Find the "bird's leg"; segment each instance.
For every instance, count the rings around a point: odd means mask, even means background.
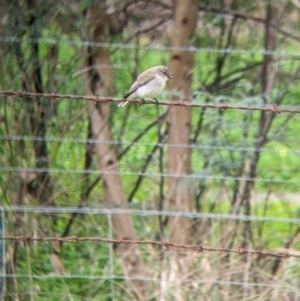
[[[160,104],[159,103],[157,99],[155,98],[153,99],[156,101],[156,105]]]
[[[145,102],[145,101],[142,97],[139,102],[139,104],[140,106],[146,103]]]

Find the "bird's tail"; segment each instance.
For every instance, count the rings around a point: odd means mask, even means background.
[[[126,105],[128,102],[128,100],[124,101],[123,101],[118,104],[118,107],[122,107]]]
[[[128,102],[127,98],[132,95],[135,91],[133,91],[128,93],[123,97],[124,101],[120,102],[118,105],[118,107],[122,107],[126,105]]]

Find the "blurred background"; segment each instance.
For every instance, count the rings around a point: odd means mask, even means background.
[[[0,264],[1,274],[0,287],[3,300],[161,300],[300,300],[300,261],[296,256],[285,259],[287,252],[300,256],[300,117],[299,112],[300,48],[300,4],[298,0],[259,1],[213,0],[122,0],[73,0],[51,1],[33,0],[11,1],[3,0],[0,9],[0,154],[0,226],[1,238]],[[137,76],[146,69],[158,65],[168,66],[173,77],[158,100],[172,104],[199,104],[195,107],[130,103],[122,108],[116,107]],[[166,245],[121,243],[123,239],[134,241],[167,241],[183,246],[196,245],[214,249],[225,248],[237,251],[201,252]],[[88,101],[73,95],[97,96],[107,102]],[[273,252],[280,255],[243,254],[243,250]],[[38,238],[55,238],[51,241],[26,241],[19,236]],[[86,241],[62,241],[71,236],[86,237]],[[18,91],[39,93],[31,96],[11,94]],[[115,240],[113,243],[93,241],[92,237]],[[223,106],[235,106],[237,109],[219,109]]]

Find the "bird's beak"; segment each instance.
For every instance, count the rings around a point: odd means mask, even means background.
[[[171,79],[173,79],[173,77],[169,74],[167,74],[167,77]]]

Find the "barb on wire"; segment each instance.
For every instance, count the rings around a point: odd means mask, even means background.
[[[199,103],[171,101],[166,102],[160,101],[158,105],[165,106],[172,106],[188,108],[205,108],[225,110],[228,109],[236,110],[255,111],[264,111],[272,113],[291,113],[298,114],[300,113],[300,109],[294,109],[278,107],[274,105],[267,105],[262,107],[248,106],[237,106],[225,104],[217,104]],[[53,93],[40,93],[21,91],[14,91],[9,90],[5,91],[0,91],[0,95],[16,97],[42,97],[47,98],[52,100],[59,99],[84,100],[88,101],[92,101],[95,103],[100,102],[102,103],[115,102],[119,103],[124,101],[124,99],[110,98],[102,98],[95,95],[88,96],[80,95],[57,94]],[[148,104],[157,105],[157,101],[152,101],[146,100],[143,104]],[[136,103],[140,104],[140,100],[136,99],[137,100],[132,99],[130,100],[126,100],[132,103]]]
[[[109,244],[125,244],[148,245],[152,245],[167,248],[172,248],[183,249],[193,251],[198,253],[209,252],[234,253],[241,255],[258,255],[274,257],[286,259],[292,257],[296,258],[300,258],[300,255],[290,253],[286,251],[280,252],[271,251],[255,250],[249,250],[241,248],[236,249],[222,248],[215,248],[205,247],[202,245],[188,245],[178,244],[163,240],[164,241],[142,240],[133,240],[125,239],[121,236],[116,239],[111,239],[95,237],[80,237],[76,236],[66,237],[33,237],[29,235],[23,236],[8,236],[0,237],[1,240],[11,241],[34,242],[52,242],[54,241],[72,243],[78,243],[84,241],[97,242]]]

